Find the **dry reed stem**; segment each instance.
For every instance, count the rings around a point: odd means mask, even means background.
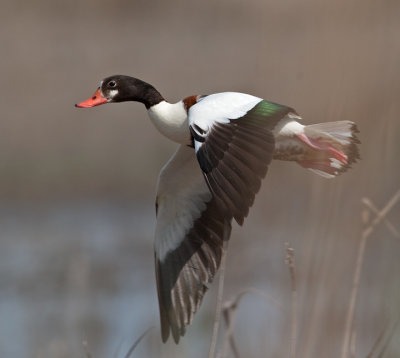
[[[294,249],[290,247],[288,243],[285,243],[287,256],[285,261],[289,268],[291,283],[292,300],[291,305],[291,324],[290,345],[289,358],[296,358],[297,332],[297,288],[296,279],[295,260]]]
[[[400,320],[400,316],[399,315],[396,321],[393,325],[383,344],[379,354],[377,357],[378,358],[383,358],[384,355],[388,347],[390,342],[393,337],[394,333],[396,330],[399,324]]]
[[[371,234],[377,225],[382,221],[392,208],[400,199],[400,190],[398,190],[381,211],[379,211],[374,219],[363,231],[360,240],[356,264],[353,280],[348,311],[347,313],[343,341],[341,358],[347,358],[348,356],[350,337],[351,337],[354,320],[355,305],[356,301],[360,278],[366,243],[367,239]],[[361,202],[368,202],[369,199],[364,198]],[[369,222],[365,222],[366,225]]]
[[[124,358],[129,358],[133,352],[136,348],[137,346],[141,341],[154,327],[150,327],[143,333],[142,334],[133,344],[127,353]]]
[[[356,356],[355,351],[356,353],[356,339],[357,333],[355,329],[353,329],[350,340],[350,352],[351,358],[355,358]]]
[[[370,353],[368,354],[366,358],[373,358],[373,357],[379,346],[383,340],[384,337],[388,327],[387,323],[384,328],[383,328],[381,332],[374,343],[374,344],[371,349]]]
[[[228,245],[228,240],[224,240],[223,242],[221,262],[220,269],[220,273],[218,287],[217,299],[213,331],[210,348],[209,353],[209,358],[214,358],[218,335],[220,321],[222,308],[222,303],[224,286],[224,282],[226,262],[226,256]]]
[[[379,211],[370,199],[366,198],[363,198],[362,201],[363,204],[371,210],[374,214],[379,215]],[[385,218],[384,217],[383,221],[387,227],[390,232],[397,238],[400,238],[400,234],[398,230],[390,223],[390,221]]]
[[[225,336],[222,352],[218,356],[218,358],[226,358],[228,355],[228,348],[230,347],[232,351],[235,358],[239,358],[239,353],[235,341],[233,334],[234,326],[237,310],[238,304],[240,299],[234,303],[229,305],[229,307],[225,307],[224,303],[223,314],[224,317],[226,328],[227,326]]]
[[[400,321],[400,317],[399,315],[397,319],[389,330],[388,326],[389,328],[389,322],[385,325],[370,351],[370,352],[366,358],[372,358],[380,345],[381,345],[380,353],[378,354],[377,358],[382,358],[385,353],[388,346],[393,336],[393,335],[397,328]],[[388,335],[385,338],[385,334],[389,331]]]
[[[222,350],[218,355],[218,358],[224,358],[228,356],[228,351],[230,346],[235,358],[239,358],[239,354],[234,338],[233,333],[235,325],[235,320],[238,306],[243,296],[247,294],[252,294],[272,303],[282,309],[283,308],[282,304],[265,293],[256,289],[250,288],[242,291],[238,293],[235,297],[231,299],[226,301],[223,305],[223,314],[226,327],[224,342]]]
[[[149,328],[133,343],[133,344],[127,353],[124,358],[129,358],[140,342],[154,327],[153,326]],[[89,346],[87,340],[82,341],[82,345],[84,349],[86,357],[87,358],[93,358],[92,354],[90,353]],[[114,356],[118,356],[118,352],[117,354]]]

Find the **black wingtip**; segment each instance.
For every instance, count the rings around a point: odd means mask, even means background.
[[[168,331],[167,331],[162,328],[161,330],[161,334],[162,342],[165,344],[167,341],[169,337],[169,328]]]
[[[173,335],[173,339],[175,343],[175,344],[179,344],[180,338],[179,332],[178,334],[174,335],[176,334]]]

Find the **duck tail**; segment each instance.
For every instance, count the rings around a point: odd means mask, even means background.
[[[332,178],[346,171],[360,158],[358,146],[361,143],[357,137],[358,129],[354,122],[348,121],[338,121],[309,125],[304,127],[304,133],[297,135],[298,139],[306,145],[307,149],[304,154],[303,158],[297,161],[298,164],[326,178]]]

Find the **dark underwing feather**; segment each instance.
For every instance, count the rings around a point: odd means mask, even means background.
[[[268,166],[272,159],[275,142],[272,131],[276,124],[289,112],[294,112],[291,108],[265,101],[261,101],[243,117],[232,120],[228,123],[221,123],[217,122],[213,124],[207,136],[201,138],[201,145],[196,154],[200,165],[210,189],[214,196],[220,199],[221,210],[225,212],[227,217],[232,217],[241,225],[248,212],[261,185],[261,181],[267,172]]]
[[[171,332],[176,344],[185,333],[186,326],[190,324],[202,301],[204,295],[213,279],[220,264],[223,240],[229,239],[231,228],[231,218],[227,217],[221,212],[213,197],[199,218],[195,221],[194,225],[180,245],[174,250],[169,252],[165,260],[161,261],[156,258],[156,272],[158,291],[161,322],[162,340],[166,342]]]

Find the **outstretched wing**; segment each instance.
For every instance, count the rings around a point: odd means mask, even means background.
[[[223,241],[229,239],[231,228],[231,218],[220,209],[208,188],[198,164],[193,148],[181,145],[173,156],[161,171],[159,179],[156,204],[157,210],[157,222],[155,238],[155,258],[157,285],[160,311],[162,338],[165,343],[171,332],[176,344],[184,334],[186,325],[190,324],[201,303],[202,299],[220,264]]]
[[[189,109],[189,125],[193,138],[196,155],[209,187],[227,218],[234,218],[241,225],[254,201],[255,195],[260,189],[262,178],[266,175],[269,164],[273,156],[275,142],[272,130],[278,122],[290,112],[294,112],[291,108],[263,100],[253,96],[241,93],[227,92],[207,96]]]
[[[156,274],[161,320],[162,340],[166,341],[171,333],[176,343],[184,335],[186,326],[190,324],[201,303],[202,299],[220,264],[223,242],[229,239],[232,217],[241,225],[266,173],[274,151],[274,138],[272,131],[278,121],[292,110],[287,107],[264,101],[260,98],[238,93],[224,93],[205,97],[189,108],[189,127],[192,134],[195,150],[182,144],[160,173],[157,198],[157,221],[155,245]]]

